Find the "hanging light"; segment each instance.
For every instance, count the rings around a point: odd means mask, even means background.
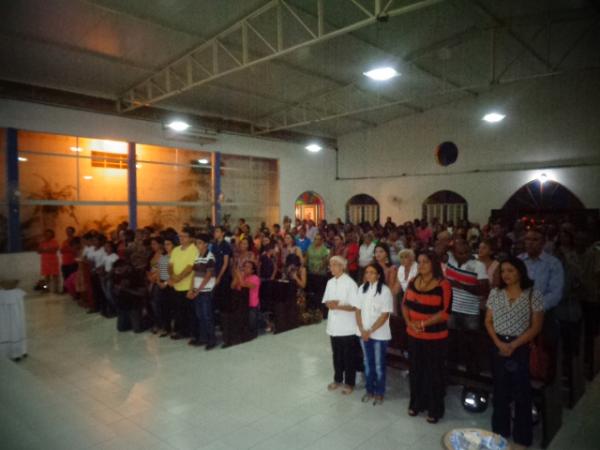
[[[400,76],[400,73],[396,71],[393,67],[386,66],[384,67],[380,67],[367,71],[362,74],[373,80],[378,81],[386,81],[390,79],[395,77]]]
[[[542,173],[538,176],[538,180],[542,186],[547,180],[548,182],[548,176],[544,173]]]
[[[179,131],[179,132],[187,130],[190,126],[189,124],[183,121],[177,120],[175,120],[165,125],[169,128],[175,131]]]
[[[489,123],[496,123],[502,121],[506,116],[506,115],[496,112],[491,112],[483,116],[482,120],[483,120]]]
[[[319,144],[315,143],[312,143],[308,145],[304,148],[307,150],[314,153],[320,152],[322,149],[322,148]]]

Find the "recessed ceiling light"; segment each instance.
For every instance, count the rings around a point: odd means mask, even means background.
[[[314,153],[318,152],[322,150],[322,147],[319,145],[315,143],[313,143],[308,145],[304,148],[307,150]]]
[[[366,76],[376,81],[385,81],[400,75],[394,68],[390,67],[379,67],[381,68],[376,68],[363,73]]]
[[[27,162],[28,160],[28,158],[24,157],[18,157],[18,160],[22,162]]]
[[[167,124],[168,125],[166,126],[175,131],[183,131],[187,130],[190,126],[188,123],[181,121],[176,120],[171,122]]]
[[[92,180],[93,178],[93,177],[89,175],[85,175],[84,177],[83,175],[83,179],[88,180]]]
[[[74,146],[69,148],[71,149],[70,150],[74,152],[81,152],[83,148]]]
[[[491,112],[483,116],[482,120],[483,120],[489,123],[496,123],[502,121],[506,116],[503,114],[495,112]]]
[[[209,160],[205,158],[201,159],[198,159],[198,163],[203,164],[208,164],[209,162]]]

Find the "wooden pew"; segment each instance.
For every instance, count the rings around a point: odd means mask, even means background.
[[[224,345],[228,346],[242,343],[250,340],[256,337],[251,335],[249,328],[249,291],[247,287],[240,290],[232,289],[226,307],[221,310],[221,323],[223,334]]]
[[[273,311],[274,333],[281,333],[299,327],[299,313],[296,299],[297,289],[295,283],[280,281],[275,281],[273,289]]]

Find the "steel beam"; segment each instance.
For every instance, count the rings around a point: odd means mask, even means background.
[[[116,105],[121,112],[129,111],[158,102],[225,76],[280,57],[302,48],[317,44],[373,24],[378,20],[377,11],[378,0],[373,4],[373,15],[337,28],[320,29],[318,24],[325,21],[325,8],[317,8],[317,13],[322,15],[317,20],[317,28],[313,30],[313,24],[301,17],[295,9],[284,0],[271,0],[265,5],[237,22],[230,27],[164,68],[120,95]],[[264,55],[248,56],[248,61],[231,61],[226,67],[219,64],[223,61],[223,52],[230,57],[230,53],[235,54],[240,38],[244,49],[244,36],[254,32],[246,25],[247,33],[242,33],[243,23],[252,25],[257,19],[274,13],[276,19],[267,21],[273,29],[269,36],[276,35],[276,42],[271,43],[269,52]],[[169,71],[177,73],[185,72],[191,58],[197,62],[202,57],[212,59],[212,64],[207,73],[192,73],[192,82],[180,83],[167,89],[164,75]],[[394,8],[390,7],[385,12],[385,16],[397,16],[440,4],[443,0],[421,0],[405,6]],[[281,26],[286,12],[288,17],[305,30],[305,36],[300,42],[286,46],[286,27]],[[156,84],[162,85],[166,93],[159,93],[150,87]],[[348,7],[356,7],[355,3],[348,1]],[[223,51],[222,47],[228,47],[229,53]],[[270,42],[265,36],[260,36]],[[271,47],[277,50],[272,52]],[[235,44],[231,45],[232,39]]]
[[[461,93],[467,90],[480,89],[484,89],[489,87],[488,81],[481,83],[455,88],[441,90],[423,95],[418,95],[405,98],[390,102],[383,102],[337,113],[332,111],[331,114],[318,116],[314,115],[311,117],[304,112],[304,118],[300,117],[294,121],[286,120],[284,123],[271,126],[268,124],[262,127],[254,127],[254,135],[262,135],[271,133],[276,131],[285,130],[306,126],[311,124],[350,116],[363,113],[380,110],[396,106],[401,106],[407,103],[457,93]],[[510,79],[496,80],[496,84],[511,84],[524,81],[557,76],[565,74],[590,71],[600,71],[600,66],[590,66],[574,70],[566,70],[558,71],[552,70],[539,73]]]
[[[515,40],[520,45],[548,70],[552,70],[553,68],[549,61],[545,58],[523,38],[508,26],[506,30],[513,40]],[[477,9],[490,19],[497,25],[504,25],[504,20],[492,12],[488,7],[484,5],[478,0],[470,0],[470,3],[474,5]]]

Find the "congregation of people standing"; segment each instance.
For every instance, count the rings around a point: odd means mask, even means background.
[[[366,392],[361,399],[379,406],[386,396],[388,350],[401,330],[405,338],[410,396],[407,412],[412,417],[425,412],[427,421],[434,424],[445,416],[446,369],[452,363],[469,378],[480,376],[487,349],[480,345],[482,335],[489,334],[494,388],[492,429],[522,445],[531,444],[531,400],[528,344],[533,341],[555,352],[560,342],[570,342],[569,351],[576,351],[579,333],[596,337],[600,320],[600,251],[598,226],[564,223],[549,233],[550,226],[520,221],[511,225],[493,222],[483,226],[462,222],[455,224],[414,220],[397,226],[392,221],[358,224],[284,220],[284,226],[263,224],[254,232],[244,220],[233,231],[228,225],[170,228],[158,231],[148,227],[132,231],[125,222],[108,236],[93,230],[80,234],[70,226],[59,246],[52,229],[46,231],[39,245],[41,273],[49,290],[56,290],[61,273],[64,290],[89,312],[117,318],[117,330],[151,331],[161,338],[186,339],[191,346],[213,349],[221,339],[226,347],[232,344],[222,326],[238,309],[232,299],[244,298],[247,323],[240,325],[254,336],[277,330],[273,318],[273,282],[290,288],[298,316],[312,318],[298,323],[315,323],[325,316],[332,355],[333,377],[327,388],[350,396],[358,387],[357,373],[364,373]],[[508,406],[515,401],[515,421],[511,421]]]

